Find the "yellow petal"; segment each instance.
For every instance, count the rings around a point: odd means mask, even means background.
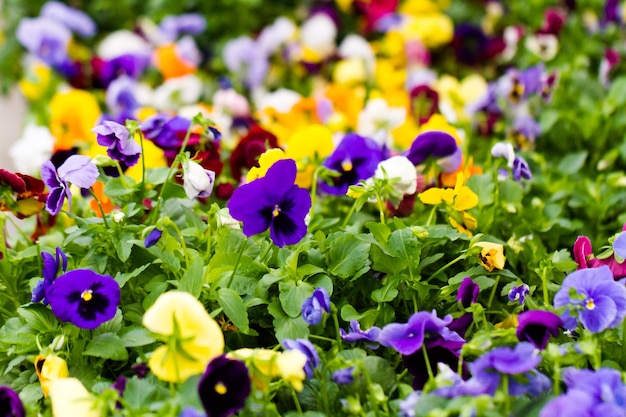
[[[302,391],[303,387],[303,381],[306,376],[304,369],[307,359],[303,353],[297,350],[290,350],[283,353],[278,357],[277,362],[279,372],[282,379],[287,382],[298,392]]]
[[[279,160],[286,159],[285,154],[282,149],[278,148],[269,149],[260,155],[258,162],[259,162],[259,167],[252,167],[248,173],[246,179],[247,182],[250,182],[256,179],[261,178],[265,176],[268,170],[273,164]]]
[[[477,242],[476,245],[482,248],[481,252],[478,256],[481,263],[490,273],[493,269],[497,269],[501,270],[504,268],[506,259],[504,255],[504,249],[503,245],[491,242]]]
[[[478,204],[478,197],[468,186],[463,186],[457,193],[454,199],[453,209],[457,211],[465,211],[477,206]],[[460,172],[457,176],[463,176]]]
[[[161,380],[171,382],[183,382],[193,375],[197,375],[203,373],[207,365],[210,360],[192,360],[187,356],[175,351],[169,350],[167,346],[161,346],[154,351],[149,359],[148,364],[151,371]],[[202,351],[201,347],[194,347],[186,344],[185,352],[189,353],[196,358],[195,354],[206,353]],[[190,347],[192,352],[187,351]]]
[[[518,315],[514,314],[513,314],[509,316],[504,320],[494,325],[495,330],[496,329],[505,329],[514,328],[518,327]]]
[[[51,382],[56,379],[69,377],[69,373],[66,361],[58,356],[52,354],[47,356],[39,355],[35,360],[35,367],[36,373],[39,379],[44,396],[48,397]]]
[[[50,388],[50,396],[52,404],[52,417],[59,417],[77,416],[85,417],[102,417],[102,411],[95,408],[95,400],[79,380],[75,378],[62,378],[51,381]]]

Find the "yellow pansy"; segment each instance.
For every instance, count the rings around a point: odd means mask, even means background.
[[[334,111],[345,116],[346,129],[356,130],[359,114],[365,105],[366,90],[363,86],[353,87],[349,87],[334,83],[325,88],[323,95],[331,101]]]
[[[299,392],[303,390],[303,381],[306,376],[304,369],[307,359],[305,354],[297,350],[288,350],[290,351],[283,352],[277,359],[278,372],[280,377],[291,385],[294,389]]]
[[[246,181],[249,182],[265,176],[268,170],[273,164],[279,160],[286,159],[285,153],[282,149],[278,148],[269,149],[259,156],[258,162],[260,167],[252,167],[248,173],[246,177]]]
[[[49,88],[52,76],[52,70],[47,66],[41,63],[35,63],[32,67],[28,69],[26,76],[19,81],[19,86],[22,93],[28,100],[35,101],[41,99]]]
[[[47,397],[49,392],[52,381],[61,378],[65,378],[69,377],[69,373],[66,361],[58,356],[53,354],[48,355],[38,355],[35,360],[34,364],[36,373],[40,382],[44,396]]]
[[[295,183],[299,186],[305,188],[311,187],[313,178],[313,174],[318,162],[322,160],[330,154],[334,147],[333,145],[332,132],[329,128],[320,124],[311,124],[295,131],[286,144],[286,157],[296,160],[298,168],[297,176]]]
[[[409,0],[400,5],[399,12],[401,13],[413,15],[417,15],[429,13],[434,13],[438,12],[443,9],[447,8],[449,4],[449,0],[442,0],[436,1],[430,0]]]
[[[433,114],[428,120],[428,121],[420,126],[418,133],[421,133],[429,131],[443,131],[449,134],[454,137],[458,145],[462,145],[462,140],[459,134],[459,130],[455,127],[449,124],[447,120],[443,115],[439,114]]]
[[[267,349],[255,349],[243,348],[227,353],[229,357],[245,361],[250,372],[251,381],[258,390],[266,390],[272,379],[278,377],[289,383],[297,392],[303,390],[303,381],[306,376],[304,369],[307,359],[305,355],[301,352],[296,350],[290,350],[283,353]]]
[[[404,150],[409,149],[411,145],[417,136],[421,132],[417,124],[417,123],[413,117],[406,117],[403,124],[398,127],[393,129],[391,133],[395,144],[398,148]]]
[[[367,81],[368,76],[364,61],[362,59],[354,58],[342,59],[334,66],[333,77],[334,82],[341,85],[350,86],[361,84]]]
[[[423,204],[437,205],[445,203],[449,205],[456,211],[465,211],[475,207],[478,203],[478,196],[468,187],[464,183],[465,179],[463,174],[458,174],[456,183],[454,189],[448,188],[431,188],[423,192],[418,195]]]
[[[411,15],[406,21],[401,30],[406,39],[415,39],[420,40],[425,47],[430,48],[434,48],[446,44],[452,40],[454,32],[454,26],[452,20],[447,16],[441,13],[436,12],[417,15]]]
[[[496,269],[502,270],[504,268],[506,259],[504,255],[504,248],[502,244],[500,244],[489,242],[478,242],[474,245],[481,247],[482,249],[478,256],[480,262],[482,266],[490,272]]]
[[[512,314],[503,320],[503,321],[496,324],[494,326],[495,329],[504,329],[517,328],[518,326],[518,315],[516,314]]]
[[[50,130],[52,134],[56,139],[55,148],[57,150],[70,149],[75,146],[85,146],[95,141],[96,136],[91,130],[95,125],[101,114],[98,103],[94,95],[87,91],[76,89],[71,89],[68,91],[56,93],[52,98],[50,102],[51,119],[50,124]]]
[[[438,93],[440,97],[440,101],[450,106],[454,111],[457,117],[461,121],[466,121],[470,118],[465,111],[466,105],[479,99],[487,92],[488,85],[484,77],[478,74],[469,75],[459,82],[459,80],[452,76],[444,74],[437,81],[434,88]]]
[[[142,157],[144,158],[145,168],[148,169],[163,167],[168,167],[167,162],[163,151],[150,140],[144,138],[142,146]],[[140,158],[138,163],[129,168],[125,173],[133,178],[137,182],[141,181],[142,175],[142,163]],[[140,137],[135,137],[137,143],[140,143]]]
[[[167,344],[159,347],[153,352],[149,360],[148,364],[153,373],[162,381],[183,382],[192,375],[201,374],[205,369],[210,360],[224,352],[224,339],[220,328],[216,321],[210,316],[200,301],[189,293],[180,291],[170,291],[159,296],[155,302],[145,313],[143,317],[143,325],[149,330],[166,338]]]
[[[102,411],[97,408],[95,399],[78,379],[74,378],[62,378],[53,380],[50,386],[50,394],[52,409],[52,417],[59,417],[76,416],[87,417],[98,417],[102,416]]]
[[[404,94],[406,102],[408,103],[408,98],[404,87],[407,76],[406,67],[394,65],[391,60],[383,58],[377,61],[375,69],[375,79],[377,87],[381,90],[386,92],[389,91],[402,91]]]

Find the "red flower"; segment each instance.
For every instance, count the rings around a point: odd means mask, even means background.
[[[45,186],[42,181],[31,176],[19,173],[12,173],[4,169],[0,169],[0,211],[10,211],[19,218],[25,218],[40,212],[44,207],[48,194],[44,192]]]
[[[244,173],[244,169],[248,170],[253,167],[258,166],[258,159],[260,155],[270,148],[279,148],[276,136],[257,125],[253,125],[246,136],[241,139],[231,154],[230,159],[231,175],[236,181],[240,181]]]

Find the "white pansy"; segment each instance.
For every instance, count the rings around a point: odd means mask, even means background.
[[[51,158],[55,140],[50,131],[47,127],[28,124],[25,128],[22,137],[9,148],[9,154],[12,159],[17,171],[29,175],[38,175],[41,169],[42,164]]]
[[[302,24],[300,31],[300,39],[302,46],[309,49],[317,54],[322,59],[331,55],[335,49],[335,39],[337,35],[337,29],[333,20],[327,15],[323,13],[316,13]]]
[[[366,39],[358,35],[352,34],[346,36],[339,46],[338,51],[343,58],[360,59],[365,63],[365,67],[370,75],[374,74],[375,64],[375,55],[371,46]]]
[[[360,135],[372,138],[380,145],[390,145],[391,136],[389,135],[389,131],[399,126],[404,122],[406,115],[406,109],[401,107],[390,107],[384,98],[377,98],[368,101],[365,107],[359,114],[358,121],[357,131]]]
[[[183,186],[186,194],[189,199],[193,199],[197,197],[207,197],[211,195],[214,186],[215,174],[213,171],[204,169],[200,164],[191,160],[187,159],[182,162],[183,172]]]
[[[192,74],[168,79],[153,91],[151,105],[160,110],[169,111],[174,111],[183,105],[197,103],[202,95],[202,83],[198,76]]]
[[[401,155],[397,155],[387,159],[379,163],[375,172],[374,177],[384,179],[384,178],[398,180],[394,184],[395,189],[402,195],[413,194],[417,188],[417,172],[415,167],[411,161],[406,157]]]
[[[104,38],[99,44],[97,50],[97,56],[106,60],[110,60],[125,55],[151,55],[152,46],[141,37],[135,33],[129,30],[120,30],[112,33]]]

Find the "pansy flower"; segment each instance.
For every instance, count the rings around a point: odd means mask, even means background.
[[[559,327],[563,325],[561,318],[555,314],[549,311],[532,310],[523,312],[518,316],[518,326],[516,332],[517,337],[521,341],[526,341],[532,343],[537,349],[545,349],[549,340],[551,335],[554,337],[558,336],[559,331]]]
[[[307,234],[307,227],[305,219],[311,207],[311,198],[308,192],[294,184],[296,176],[296,162],[290,159],[276,161],[268,170],[265,176],[237,188],[233,194],[228,204],[229,211],[232,217],[243,222],[243,231],[246,236],[250,236],[261,233],[269,228],[272,241],[278,246],[297,243]]]
[[[189,199],[193,199],[197,197],[203,198],[211,196],[215,180],[215,172],[205,169],[197,162],[188,158],[184,158],[181,164],[183,171],[183,186],[186,194]]]
[[[61,378],[53,380],[50,387],[50,394],[53,417],[77,416],[86,417],[102,417],[102,410],[98,408],[97,401],[85,387],[79,379],[73,378]]]
[[[311,325],[319,324],[321,322],[324,312],[330,312],[330,298],[326,289],[322,287],[317,287],[314,291],[311,297],[307,298],[302,305],[302,317],[304,321]]]
[[[270,380],[275,377],[279,377],[284,381],[288,383],[297,391],[302,391],[303,387],[303,381],[306,377],[304,367],[308,360],[307,356],[301,351],[296,349],[279,352],[267,349],[257,349],[243,348],[230,352],[227,356],[245,361],[250,372],[250,376],[253,384],[257,389],[264,391],[268,388]]]
[[[594,256],[591,241],[587,236],[578,236],[573,247],[573,253],[574,259],[578,265],[578,269],[593,268],[601,267],[605,265],[609,267],[615,280],[626,277],[626,263],[617,259],[614,254],[612,254],[606,257],[598,257]],[[618,238],[614,243],[614,252],[615,250],[615,243],[617,243],[618,247],[622,238]],[[619,248],[616,252],[620,252]]]
[[[456,296],[457,303],[464,309],[469,308],[472,304],[476,302],[480,291],[479,286],[469,277],[465,277],[461,283]],[[448,326],[449,329],[456,332],[459,336],[464,337],[466,332],[473,320],[473,312],[465,312],[464,314],[454,319]]]
[[[88,91],[74,88],[69,90],[57,92],[51,99],[49,104],[50,112],[50,130],[52,134],[56,139],[55,150],[68,150],[75,146],[84,145],[89,145],[93,143],[93,133],[91,130],[96,124],[101,115],[100,107],[94,94]]]
[[[18,173],[13,173],[0,168],[0,195],[3,195],[0,199],[0,211],[10,211],[19,218],[25,218],[34,215],[42,210],[47,199],[48,195],[45,191],[45,187],[44,182],[29,175]]]
[[[198,384],[198,392],[200,399],[208,417],[227,417],[237,412],[243,408],[247,398],[251,391],[251,382],[248,369],[243,361],[230,358],[224,355],[220,355],[210,361]]]
[[[420,165],[427,161],[430,157],[437,161],[437,165],[441,168],[443,172],[452,172],[457,170],[461,162],[462,157],[462,153],[454,137],[447,132],[434,130],[420,133],[415,139],[406,155],[409,160],[416,166]]]
[[[337,172],[339,175],[331,179],[331,185],[324,182],[320,183],[320,189],[328,194],[339,195],[346,194],[350,185],[356,184],[360,181],[368,178],[374,175],[379,162],[383,160],[383,153],[381,147],[377,144],[373,140],[353,133],[348,133],[341,141],[331,155],[324,161],[323,165],[329,169]]]
[[[289,350],[294,350],[298,351],[302,353],[306,356],[307,360],[304,369],[305,373],[308,378],[313,378],[314,369],[320,364],[320,360],[319,355],[315,347],[311,342],[306,339],[286,339],[281,342],[285,348]]]
[[[134,166],[138,161],[141,154],[141,146],[129,135],[129,131],[124,125],[111,121],[104,121],[91,130],[97,135],[97,144],[107,147],[107,153],[111,158],[119,161],[128,166]]]
[[[81,188],[90,188],[95,182],[99,174],[98,169],[89,157],[80,155],[71,155],[57,170],[51,161],[47,161],[42,167],[41,172],[42,179],[51,190],[46,202],[46,210],[52,215],[57,215],[60,211],[66,198],[68,199],[68,205],[71,205],[71,194],[69,182]]]
[[[504,255],[504,249],[503,245],[491,242],[476,242],[475,245],[482,248],[479,254],[478,253],[478,258],[481,264],[486,270],[490,272],[496,269],[502,270],[504,267],[506,258]]]
[[[626,286],[614,281],[613,275],[608,266],[604,265],[598,268],[580,269],[568,275],[563,282],[561,288],[554,297],[554,304],[555,308],[567,307],[561,316],[564,323],[564,327],[568,329],[574,329],[579,321],[585,329],[593,333],[597,333],[609,328],[618,326],[626,315]]]
[[[63,321],[70,322],[78,327],[86,329],[94,329],[115,316],[120,299],[120,286],[111,276],[98,274],[90,270],[84,269],[78,269],[66,273],[55,279],[53,283],[46,291],[46,297],[56,317]]]
[[[72,36],[71,32],[66,26],[54,19],[49,17],[38,17],[34,18],[25,18],[21,20],[16,29],[16,38],[28,51],[53,68],[57,70],[61,69],[69,60],[68,50]]]
[[[73,32],[84,37],[90,37],[95,35],[97,29],[95,23],[88,14],[76,8],[67,5],[58,1],[48,1],[41,7],[40,16],[50,18],[62,24]]]
[[[255,124],[245,136],[241,138],[237,145],[230,155],[230,162],[231,174],[236,181],[241,180],[244,170],[248,170],[258,165],[258,158],[269,148],[278,148],[278,140],[275,135]]]
[[[39,281],[39,282],[32,292],[31,302],[36,302],[43,301],[44,305],[49,305],[48,301],[46,298],[46,291],[53,283],[61,267],[62,272],[66,272],[67,266],[67,258],[64,252],[58,246],[56,249],[56,255],[54,258],[50,253],[42,252],[41,254],[43,261],[43,280]]]
[[[67,364],[65,360],[58,356],[53,354],[47,355],[38,355],[35,360],[35,371],[40,382],[42,391],[45,397],[47,397],[53,380],[69,377],[69,372]]]
[[[530,293],[530,287],[526,284],[522,284],[511,288],[508,294],[508,298],[509,302],[517,302],[521,305],[523,305],[525,301],[525,297]]]
[[[8,417],[26,417],[26,413],[22,402],[17,393],[7,386],[0,386],[0,410],[2,410],[2,415]]]

